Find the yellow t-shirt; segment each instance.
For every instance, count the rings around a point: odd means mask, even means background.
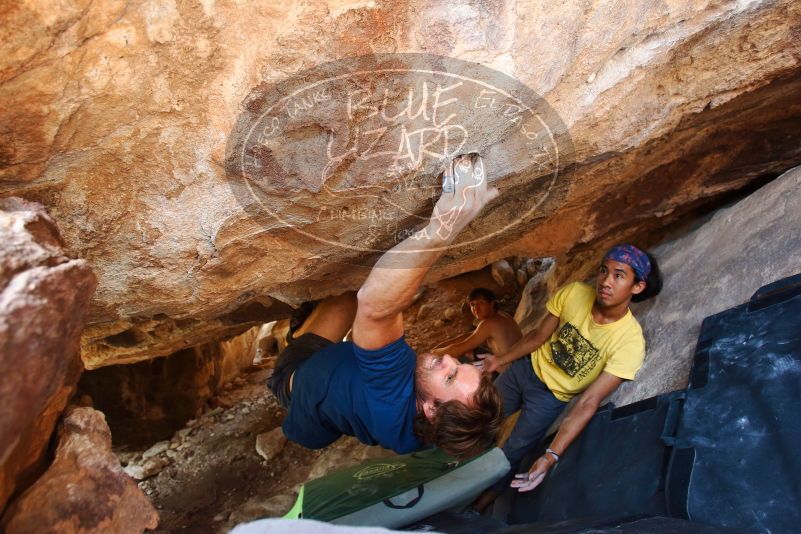
[[[566,401],[585,390],[603,371],[624,379],[633,379],[643,362],[645,354],[645,342],[640,325],[629,309],[624,317],[610,324],[598,324],[593,321],[591,312],[595,297],[595,288],[583,283],[577,282],[562,286],[546,305],[548,311],[560,319],[559,327],[551,337],[550,342],[546,342],[530,356],[536,374],[558,399]]]

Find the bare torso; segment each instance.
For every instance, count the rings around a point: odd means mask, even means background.
[[[503,354],[522,337],[522,333],[518,325],[512,317],[505,313],[499,311],[490,318],[484,320],[490,325],[490,335],[487,340],[487,345],[493,354]]]

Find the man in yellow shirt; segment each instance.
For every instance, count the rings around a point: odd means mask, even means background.
[[[495,381],[502,396],[504,413],[508,415],[520,409],[521,414],[503,449],[515,473],[524,456],[541,441],[547,430],[574,395],[582,395],[560,426],[556,436],[544,455],[538,458],[528,473],[517,475],[511,486],[526,492],[535,488],[583,430],[602,402],[625,380],[633,380],[645,357],[645,343],[641,328],[629,309],[629,303],[644,300],[658,294],[662,285],[661,278],[655,258],[632,245],[617,245],[602,258],[594,286],[578,282],[561,287],[547,304],[548,314],[536,329],[528,333],[505,353],[485,356],[484,370],[490,372],[511,363],[510,368]],[[481,509],[492,501],[500,490],[497,486],[477,500],[476,508]]]

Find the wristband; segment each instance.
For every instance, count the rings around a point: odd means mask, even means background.
[[[560,455],[556,453],[556,452],[549,448],[546,448],[546,449],[545,453],[551,455],[557,463],[558,463],[560,459]]]

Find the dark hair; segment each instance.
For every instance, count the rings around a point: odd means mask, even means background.
[[[479,287],[472,290],[468,296],[468,302],[473,300],[482,299],[488,302],[492,303],[496,302],[497,298],[493,291],[488,289]]]
[[[495,444],[503,419],[501,398],[489,375],[483,375],[471,406],[455,400],[437,404],[434,420],[429,421],[421,411],[414,420],[414,433],[426,444],[434,444],[446,453],[459,460],[467,460],[483,452]]]
[[[638,294],[632,295],[631,300],[633,302],[641,302],[657,295],[660,293],[663,285],[662,276],[656,259],[650,252],[644,252],[648,257],[651,266],[651,270],[646,280],[645,279],[646,286],[644,290]],[[635,283],[644,281],[635,275]]]

